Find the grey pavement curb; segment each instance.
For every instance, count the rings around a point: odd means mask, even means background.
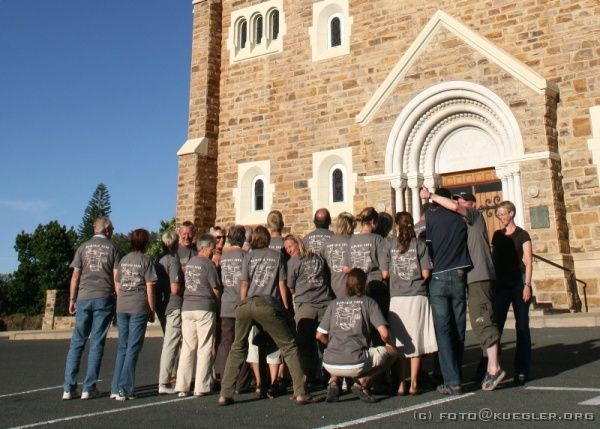
[[[588,327],[600,327],[600,312],[576,313],[567,313],[543,315],[536,311],[532,311],[530,315],[530,328],[565,328]],[[72,329],[67,330],[62,330],[44,331],[40,330],[18,331],[8,331],[0,332],[0,340],[4,339],[13,340],[47,340],[70,339],[72,334]],[[159,324],[156,323],[148,325],[146,332],[146,338],[161,338],[163,334]],[[504,329],[514,329],[512,312],[511,310]],[[118,338],[118,332],[114,325],[109,331],[108,338]],[[470,325],[467,319],[467,329],[470,329]]]

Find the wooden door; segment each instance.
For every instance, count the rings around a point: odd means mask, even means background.
[[[491,239],[495,230],[500,229],[501,225],[499,221],[495,216],[495,211],[498,205],[502,200],[502,190],[501,181],[496,177],[494,168],[451,173],[442,175],[442,186],[450,190],[452,194],[463,192],[470,192],[476,197],[477,203],[477,207],[480,211],[486,222],[489,239]]]

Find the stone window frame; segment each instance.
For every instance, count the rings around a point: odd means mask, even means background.
[[[267,214],[271,211],[275,186],[271,181],[271,169],[270,160],[262,160],[243,163],[238,164],[238,172],[237,187],[233,189],[233,195],[236,217],[236,224],[253,225],[266,223]],[[255,184],[257,180],[263,180],[263,210],[255,210]]]
[[[287,29],[285,21],[285,15],[283,12],[283,0],[270,0],[266,2],[233,11],[231,15],[231,23],[226,44],[229,51],[231,64],[240,62],[263,56],[283,52],[283,38]],[[248,38],[245,48],[240,48],[240,26],[244,19],[247,23],[247,30]],[[256,23],[260,16],[262,19],[262,36],[261,43],[257,43],[256,36],[257,36]],[[275,12],[277,12],[278,20],[278,29],[277,38],[273,38],[273,27],[272,22]]]
[[[337,216],[341,212],[346,211],[352,213],[354,212],[354,198],[356,191],[358,176],[353,170],[353,156],[351,147],[337,149],[317,152],[313,153],[313,176],[308,180],[313,206],[313,212],[320,208],[327,208],[333,216]],[[343,173],[344,185],[344,200],[339,202],[333,202],[332,175],[336,169],[340,169]]]
[[[349,14],[348,0],[325,0],[313,3],[313,25],[308,29],[312,53],[312,61],[315,62],[349,54],[350,50],[351,29],[353,23],[353,19]],[[331,44],[331,21],[336,17],[340,19],[341,45],[332,47]]]

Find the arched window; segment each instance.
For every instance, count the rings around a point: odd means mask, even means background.
[[[239,22],[238,27],[238,48],[243,50],[246,46],[248,35],[247,20],[243,19]]]
[[[342,29],[341,14],[337,13],[330,17],[329,22],[329,29],[328,36],[329,34],[328,43],[328,47],[331,48],[341,46],[342,42]]]
[[[329,203],[337,203],[344,202],[346,194],[345,173],[345,169],[344,165],[340,164],[334,164],[329,170]]]
[[[277,10],[273,10],[270,15],[269,24],[270,41],[277,40],[279,36],[279,11]]]
[[[260,45],[262,41],[263,35],[263,17],[259,15],[255,20],[254,23],[255,45]]]
[[[252,189],[252,207],[253,211],[260,211],[264,210],[264,179],[262,176],[258,176],[253,180]]]

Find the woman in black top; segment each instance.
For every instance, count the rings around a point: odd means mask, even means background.
[[[509,201],[502,201],[496,211],[496,216],[503,225],[502,229],[495,231],[492,240],[492,256],[497,277],[496,294],[496,313],[498,320],[498,327],[501,334],[504,327],[509,307],[512,303],[516,323],[517,345],[515,356],[515,383],[522,384],[528,379],[531,365],[531,338],[529,326],[529,307],[532,295],[532,246],[531,239],[528,233],[514,223],[514,219],[516,211],[514,204]]]

